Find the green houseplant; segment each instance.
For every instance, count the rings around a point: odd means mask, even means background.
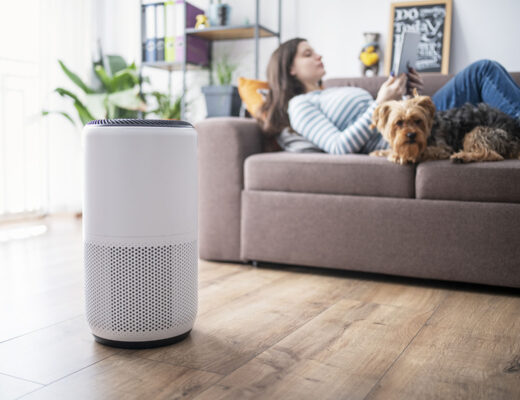
[[[236,70],[237,66],[236,64],[231,64],[227,56],[224,56],[220,61],[215,64],[216,71],[215,71],[217,79],[217,83],[222,86],[231,85],[233,72]]]
[[[139,75],[135,63],[128,65],[121,56],[112,55],[101,57],[99,61],[93,62],[94,75],[96,79],[92,86],[86,85],[80,77],[69,69],[61,60],[58,61],[61,68],[67,76],[81,91],[79,95],[61,87],[54,89],[60,96],[72,99],[79,120],[84,126],[89,120],[111,118],[137,118],[140,112],[146,112],[146,104],[140,92],[140,86]],[[62,111],[53,111],[43,110],[42,115],[54,113],[62,115],[75,125],[75,121],[70,114]]]
[[[150,94],[156,99],[157,104],[157,108],[153,110],[146,112],[156,114],[163,119],[170,119],[181,120],[181,103],[184,96],[178,96],[173,99],[169,96],[157,91],[155,91]]]
[[[238,116],[240,111],[241,101],[237,87],[231,84],[233,72],[237,69],[237,65],[230,63],[228,57],[225,56],[211,67],[215,72],[217,80],[217,85],[210,85],[201,88],[205,96],[207,111],[207,117],[226,116]]]

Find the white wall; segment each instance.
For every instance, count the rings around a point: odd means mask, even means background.
[[[28,0],[24,2],[1,0],[0,29],[0,123],[0,215],[34,212],[74,212],[81,209],[81,142],[80,129],[74,127],[61,116],[51,115],[41,119],[41,110],[65,111],[74,117],[76,113],[70,100],[62,98],[53,90],[58,86],[76,93],[80,92],[65,75],[58,64],[58,59],[62,60],[70,69],[85,78],[90,70],[91,21],[90,0]]]
[[[308,39],[313,47],[323,55],[328,77],[355,76],[360,75],[358,56],[363,43],[362,33],[368,31],[380,32],[383,52],[385,53],[389,26],[391,0],[337,1],[329,0],[320,2],[320,7],[315,7],[315,0],[299,0],[298,35]],[[520,0],[453,0],[452,28],[450,62],[450,73],[456,73],[472,62],[484,58],[490,58],[499,61],[509,70],[520,71],[520,53],[518,49],[518,39],[520,35]],[[337,21],[331,21],[330,15],[338,15]]]
[[[282,19],[282,41],[298,36],[308,39],[310,43],[323,57],[327,74],[325,78],[360,75],[358,56],[363,43],[363,31],[381,32],[381,46],[384,54],[388,32],[391,0],[283,0]],[[453,0],[452,32],[450,62],[450,73],[456,73],[473,61],[484,58],[499,60],[508,70],[520,71],[520,56],[517,41],[520,36],[520,0]],[[122,54],[130,61],[140,59],[139,0],[93,0],[97,2],[98,31],[103,40],[105,52]],[[254,77],[254,42],[250,40],[218,42],[214,44],[214,54],[217,58],[226,53],[239,67],[234,76]],[[192,123],[205,117],[205,108],[200,87],[208,82],[208,72],[189,72],[188,77],[188,98],[191,102],[188,118]],[[232,7],[231,24],[242,24],[247,20],[254,22],[254,0],[226,0]],[[277,30],[277,0],[261,0],[260,21],[269,28]],[[260,47],[260,78],[265,80],[265,71],[270,55],[278,45],[277,39],[262,39]],[[167,76],[165,72],[147,69],[146,74],[151,77],[153,86],[167,92]],[[173,73],[173,93],[178,93],[181,86],[181,73]],[[195,5],[206,10],[209,0],[190,0]],[[384,68],[381,64],[380,75]]]
[[[452,36],[451,59],[451,72],[458,72],[469,62],[484,58],[493,59],[503,64],[508,71],[520,71],[520,48],[519,44],[520,34],[520,0],[454,0],[454,11],[452,25],[453,32]]]

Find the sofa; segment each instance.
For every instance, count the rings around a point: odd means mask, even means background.
[[[224,117],[207,119],[197,124],[199,155],[199,254],[202,259],[219,261],[242,262],[252,261],[328,268],[520,288],[520,160],[475,163],[460,165],[441,160],[401,166],[380,158],[363,155],[332,155],[321,153],[266,152],[260,127],[254,119]],[[385,77],[330,79],[324,82],[325,87],[344,85],[364,87],[374,96]],[[424,74],[424,94],[431,95],[452,77],[438,74]],[[520,85],[520,72],[511,74]]]

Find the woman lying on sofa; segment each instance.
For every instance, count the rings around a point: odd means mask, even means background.
[[[321,80],[325,73],[321,55],[315,52],[305,39],[297,38],[285,42],[272,54],[267,69],[267,77],[270,89],[257,117],[267,135],[271,137],[276,136],[279,144],[284,149],[294,151],[323,151],[334,154],[361,153],[367,154],[375,150],[388,148],[388,144],[376,130],[369,128],[374,109],[381,102],[400,99],[414,88],[421,90],[423,83],[421,76],[413,69],[399,77],[390,76],[382,85],[375,100],[366,90],[354,87],[339,87],[322,90]],[[467,102],[474,104],[484,102],[520,120],[520,89],[502,65],[494,61],[482,60],[472,64],[460,72],[433,95],[432,100],[439,111],[461,106]],[[294,135],[291,128],[301,135]]]

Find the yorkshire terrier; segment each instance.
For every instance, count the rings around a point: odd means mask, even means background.
[[[476,105],[468,104],[445,111],[437,111],[431,98],[427,96],[419,96],[414,89],[414,97],[401,101],[387,101],[375,108],[371,128],[376,127],[390,145],[391,149],[374,151],[369,155],[386,157],[391,161],[399,164],[414,163],[430,160],[450,159],[456,163],[464,163],[480,161],[498,161],[506,159],[520,158],[520,122],[506,114],[483,103]]]

